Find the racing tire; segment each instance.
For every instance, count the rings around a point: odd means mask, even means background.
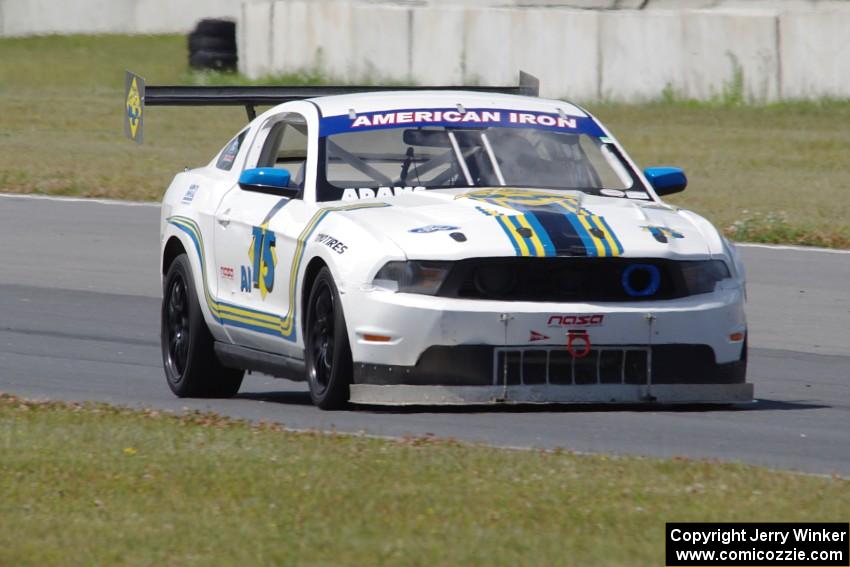
[[[207,326],[199,304],[187,254],[181,254],[171,264],[166,275],[161,312],[161,347],[163,362],[167,382],[173,393],[179,397],[222,398],[233,397],[238,391],[244,376],[244,370],[227,368],[221,365],[214,351],[214,340]]]
[[[237,67],[238,56],[235,53],[226,51],[218,51],[200,50],[190,55],[189,61],[190,67],[201,70],[205,69],[234,71]]]
[[[314,281],[307,304],[306,318],[305,348],[306,370],[310,393],[314,405],[324,410],[336,410],[345,408],[348,404],[353,366],[352,357],[342,305],[337,287],[328,268],[323,267]]]
[[[231,38],[235,38],[236,30],[236,26],[235,22],[227,20],[211,19],[202,19],[196,26],[194,34],[212,37]]]
[[[200,51],[210,51],[227,53],[235,57],[237,52],[237,47],[234,38],[228,38],[213,36],[209,36],[190,34],[188,40],[188,45],[190,54],[194,54]]]

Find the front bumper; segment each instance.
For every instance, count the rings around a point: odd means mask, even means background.
[[[516,386],[429,386],[356,384],[351,386],[351,402],[361,404],[386,405],[476,405],[562,403],[619,404],[647,403],[660,404],[714,404],[747,403],[753,401],[753,385],[748,383],[735,384],[703,384],[638,386],[632,385]]]
[[[351,401],[359,403],[392,404],[564,403],[730,403],[752,401],[753,387],[745,382],[746,352],[743,341],[730,335],[747,331],[740,288],[719,288],[714,293],[676,300],[633,303],[564,304],[476,301],[376,292],[350,293],[343,299],[348,320],[354,365]],[[367,340],[373,334],[392,338],[379,344]],[[567,348],[572,332],[582,335],[571,350]]]
[[[354,403],[398,405],[434,405],[516,403],[734,403],[753,401],[753,386],[746,382],[746,350],[738,361],[716,364],[712,349],[705,345],[597,346],[580,358],[572,355],[563,347],[492,347],[482,346],[430,347],[413,367],[355,363],[351,399]]]

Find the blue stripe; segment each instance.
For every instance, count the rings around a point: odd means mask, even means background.
[[[566,213],[564,216],[571,224],[581,239],[585,247],[588,256],[598,256],[596,248],[591,237],[579,220],[576,214],[572,213]]]
[[[209,290],[205,260],[199,229],[193,220],[180,217],[170,217],[167,221],[185,232],[191,238],[197,252],[203,275],[203,285],[206,299],[208,303],[213,305],[222,315],[216,315],[210,306],[210,313],[216,321],[224,325],[236,326],[263,333],[277,336],[294,343],[298,335],[295,325],[296,308],[293,308],[291,329],[288,334],[284,333],[282,326],[290,317],[284,318],[275,313],[265,312],[240,305],[232,304],[216,300]],[[321,222],[328,213],[336,211],[350,211],[368,208],[376,208],[392,206],[388,203],[376,202],[335,207],[322,210],[308,234],[297,242],[301,247],[300,255],[292,260],[299,263],[306,250],[307,243]],[[232,320],[231,317],[256,318],[258,316],[271,317],[273,321],[261,321],[266,324],[279,325],[279,330],[270,329]],[[221,311],[227,307],[242,312],[236,315]]]
[[[209,293],[206,283],[206,269],[204,257],[201,251],[201,246],[193,228],[184,224],[182,220],[175,220],[169,219],[169,222],[182,230],[189,235],[199,256],[199,260],[204,274],[204,287],[206,292]],[[281,320],[278,315],[253,309],[243,306],[228,303],[211,299],[220,311],[222,307],[228,307],[248,312],[244,317],[249,317],[252,315],[260,315],[273,317]],[[222,321],[229,316],[240,316],[226,313],[221,316],[217,316],[211,309],[211,314],[216,321],[230,325],[242,326],[251,329],[255,329],[244,324],[231,321]],[[276,332],[270,329],[262,328],[261,332],[283,336],[280,332]]]
[[[577,231],[562,212],[554,212],[538,210],[535,215],[554,245],[557,254],[565,254],[571,256],[582,255],[587,256],[587,252],[583,242]]]
[[[618,254],[622,255],[624,251],[621,243],[617,237],[615,233],[610,227],[604,217],[599,217],[600,222],[604,225],[605,230],[610,234],[612,239],[617,247]]]
[[[178,221],[168,220],[173,224],[182,230],[189,235],[192,240],[197,252],[202,269],[205,270],[203,256],[199,242],[196,235],[192,229],[184,225]]]
[[[242,322],[243,321],[236,321],[228,319],[223,319],[221,322],[229,326],[237,327],[247,329],[252,331],[280,337],[282,336],[279,329],[271,329],[264,327],[257,326]]]
[[[501,216],[497,216],[496,219],[499,224],[500,225],[513,246],[517,256],[521,256],[521,250],[513,235],[507,225],[505,217]]]
[[[521,235],[521,231],[524,227],[520,224],[517,216],[511,216],[507,218],[508,222],[519,232],[516,233]],[[537,256],[537,253],[531,238],[524,238],[524,244],[528,247],[530,256]]]
[[[206,270],[204,257],[199,240],[193,229],[189,226],[185,225],[180,221],[168,219],[169,222],[183,231],[188,234],[194,245],[197,253],[202,270],[202,284],[204,289],[205,295],[209,293],[208,290]],[[220,319],[212,309],[210,309],[210,313],[215,321],[221,323]]]
[[[170,221],[170,222],[184,231],[191,237],[199,256],[199,260],[201,265],[205,275],[206,271],[204,257],[201,253],[201,248],[197,237],[193,230],[180,222],[182,221]],[[273,313],[265,312],[239,305],[213,300],[218,305],[219,309],[223,306],[248,312],[249,315],[259,315],[273,317],[280,319],[280,317]]]
[[[589,215],[585,217],[592,226],[604,232],[606,232],[602,226],[596,220],[593,215]],[[596,238],[601,241],[605,250],[605,256],[613,256],[612,251],[607,239],[603,238]]]
[[[526,212],[525,217],[542,243],[544,250],[544,254],[547,256],[556,256],[557,254],[555,247],[548,233],[537,218],[535,214]]]
[[[568,116],[568,120],[575,121],[575,128],[513,122],[509,120],[511,112],[517,113],[532,114],[538,117],[547,116],[557,121],[561,118],[558,113],[511,109],[487,108],[468,108],[465,112],[475,112],[479,114],[486,112],[499,112],[501,120],[484,122],[434,121],[412,121],[400,123],[373,125],[372,120],[374,116],[408,112],[412,114],[411,118],[417,117],[412,113],[424,111],[428,112],[457,113],[457,108],[449,108],[419,108],[377,111],[373,112],[360,113],[353,119],[347,114],[323,117],[320,121],[320,136],[324,137],[347,132],[356,132],[397,128],[410,128],[420,126],[439,126],[451,128],[465,127],[484,128],[488,127],[511,128],[519,128],[559,132],[582,133],[595,137],[600,137],[606,135],[600,126],[592,117]],[[371,124],[353,127],[354,121],[367,116]]]

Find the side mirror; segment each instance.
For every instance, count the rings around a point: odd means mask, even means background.
[[[673,167],[653,167],[644,169],[644,174],[654,189],[656,193],[660,196],[668,195],[684,191],[687,185],[687,178],[684,172],[681,168]]]
[[[247,169],[242,172],[238,182],[241,188],[248,191],[253,191],[291,197],[293,197],[301,191],[297,188],[289,187],[290,179],[290,174],[288,170],[268,167],[257,168]]]

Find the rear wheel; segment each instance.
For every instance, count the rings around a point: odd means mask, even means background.
[[[171,263],[166,278],[161,313],[161,348],[164,368],[168,384],[174,394],[180,397],[231,397],[237,393],[245,371],[223,367],[214,353],[214,340],[204,320],[197,296],[188,259],[185,254],[181,254]]]
[[[190,54],[200,51],[211,51],[226,52],[236,57],[237,49],[235,39],[229,38],[211,36],[197,35],[193,34],[189,36],[188,43]]]
[[[235,40],[236,28],[235,22],[227,20],[215,19],[202,19],[196,26],[194,34],[212,37],[231,38]]]
[[[306,334],[305,338],[307,375],[312,401],[318,407],[325,410],[343,409],[349,401],[352,370],[352,356],[343,312],[339,294],[329,270],[325,267],[320,271],[315,280],[308,300]]]

